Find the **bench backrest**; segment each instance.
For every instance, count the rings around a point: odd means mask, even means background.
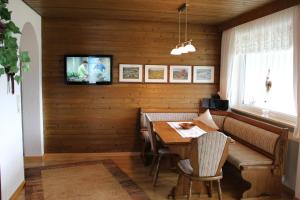
[[[287,149],[288,137],[288,129],[276,126],[260,121],[234,113],[230,112],[225,118],[223,127],[223,131],[237,141],[257,151],[273,160],[273,164],[275,167],[275,171],[279,174],[283,174],[283,164]]]
[[[147,125],[146,114],[150,120],[153,121],[188,121],[192,120],[197,117],[198,117],[198,111],[194,109],[148,109],[141,109],[140,116],[140,127],[143,128],[147,128],[148,123]]]

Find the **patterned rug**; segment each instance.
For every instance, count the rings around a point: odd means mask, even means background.
[[[30,168],[25,170],[26,178],[26,183],[25,192],[26,200],[149,200],[149,199],[142,189],[135,183],[111,160],[103,160],[99,161],[92,161],[76,163],[56,165],[42,167]]]

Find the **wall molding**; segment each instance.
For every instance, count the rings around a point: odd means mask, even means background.
[[[25,186],[25,181],[22,181],[21,183],[16,190],[12,195],[9,200],[17,200],[17,199],[24,188]]]

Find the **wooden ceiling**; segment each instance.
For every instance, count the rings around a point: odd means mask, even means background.
[[[69,18],[98,19],[110,19],[133,20],[150,21],[173,22],[177,22],[178,18],[177,8],[183,4],[186,0],[23,0],[44,18]],[[189,23],[202,24],[219,24],[245,13],[275,1],[276,0],[189,0],[190,7],[189,8]]]

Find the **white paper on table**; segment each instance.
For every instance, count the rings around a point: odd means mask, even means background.
[[[169,125],[178,132],[181,136],[181,137],[186,138],[195,138],[200,136],[206,133],[207,132],[203,130],[197,126],[192,127],[194,128],[188,129],[184,129],[178,124],[183,123],[188,123],[186,122],[168,122]]]

